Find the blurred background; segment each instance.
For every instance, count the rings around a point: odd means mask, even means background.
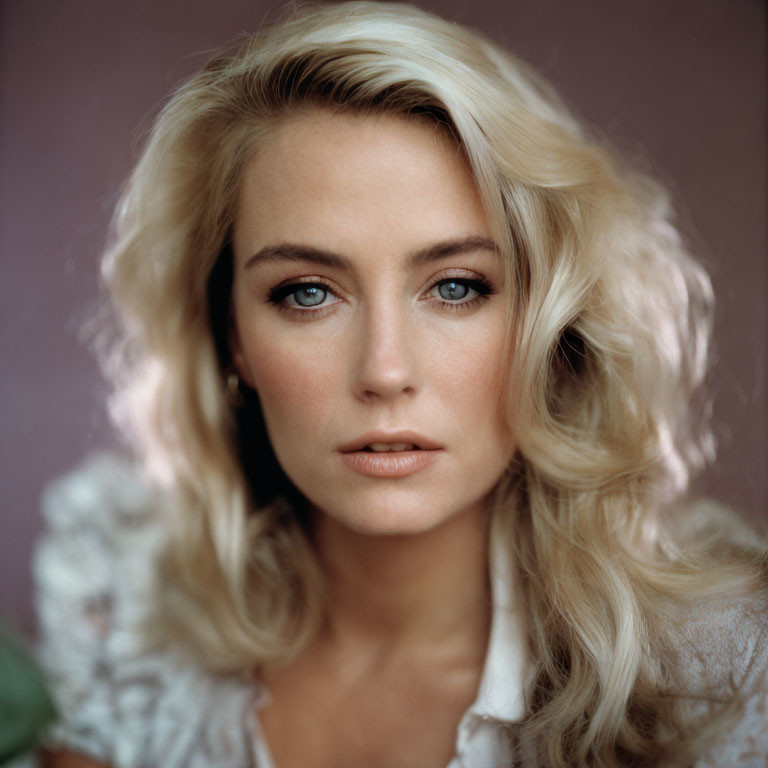
[[[120,185],[135,162],[151,119],[171,91],[234,35],[254,29],[282,4],[255,0],[2,0],[0,7],[0,164],[2,175],[0,215],[0,399],[3,414],[0,435],[0,615],[29,637],[34,627],[29,568],[34,541],[41,528],[39,493],[51,478],[77,465],[87,455],[116,445],[103,409],[107,392],[82,331],[100,304],[98,262]],[[660,178],[674,194],[685,236],[712,274],[718,301],[713,379],[719,460],[697,483],[696,490],[727,503],[753,519],[768,519],[766,377],[768,261],[766,252],[766,7],[763,0],[621,0],[417,0],[416,4],[481,31],[535,66],[556,86],[574,111],[621,151]]]

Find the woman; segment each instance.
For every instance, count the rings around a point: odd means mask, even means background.
[[[409,6],[356,2],[305,9],[210,62],[166,106],[122,198],[104,271],[121,326],[108,369],[115,383],[114,414],[155,482],[145,485],[123,466],[104,461],[58,485],[45,502],[52,529],[39,554],[43,652],[63,717],[51,736],[50,765],[414,766],[761,765],[767,750],[765,572],[762,545],[720,512],[676,503],[710,448],[700,417],[711,299],[708,279],[680,244],[664,193],[649,180],[622,167],[581,129],[537,76],[481,38]]]

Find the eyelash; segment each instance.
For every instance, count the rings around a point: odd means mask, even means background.
[[[451,302],[440,298],[435,299],[441,310],[454,313],[462,312],[475,307],[488,299],[490,295],[496,292],[490,282],[485,277],[473,277],[447,276],[434,281],[427,291],[429,293],[442,284],[453,282],[467,287],[475,291],[477,295],[467,301]],[[275,288],[270,291],[268,301],[275,304],[280,311],[301,319],[310,319],[334,305],[322,305],[315,308],[295,308],[284,303],[285,299],[292,294],[303,288],[314,287],[322,289],[332,296],[336,295],[328,284],[320,280],[307,280],[293,283]]]

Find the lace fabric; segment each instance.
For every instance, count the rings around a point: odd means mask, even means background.
[[[680,648],[680,658],[691,696],[689,708],[693,717],[706,718],[714,713],[721,702],[729,702],[730,727],[726,738],[715,745],[696,763],[696,768],[718,768],[734,766],[741,768],[766,768],[768,764],[768,613],[763,606],[745,606],[741,602],[722,602],[714,604],[700,604],[696,617],[686,625],[686,642]]]
[[[155,497],[132,468],[110,457],[101,457],[53,485],[44,495],[43,509],[48,529],[36,552],[35,570],[41,638],[38,657],[48,676],[61,716],[46,737],[49,747],[62,747],[123,768],[197,768],[249,766],[250,744],[245,741],[244,718],[256,693],[251,683],[211,674],[173,649],[145,650],[138,628],[153,588],[153,564],[166,535]]]
[[[65,748],[121,768],[274,768],[256,714],[268,695],[250,679],[213,674],[174,648],[146,649],[138,629],[155,585],[153,565],[167,534],[157,496],[133,468],[112,457],[100,457],[50,487],[42,503],[48,529],[39,543],[34,566],[41,639],[38,658],[48,677],[61,717],[46,736],[49,748]],[[691,626],[688,641],[680,653],[695,704],[696,690],[720,685],[725,698],[735,685],[742,693],[742,706],[727,739],[696,763],[696,768],[764,768],[768,763],[768,620],[764,611],[746,610],[740,605],[704,606]],[[504,765],[535,766],[534,756],[510,753],[507,723],[483,708],[481,697],[464,716],[457,738],[457,755],[447,768],[497,768]],[[503,660],[504,647],[495,614],[484,680],[515,692],[523,689],[523,664]],[[525,714],[515,703],[503,716],[520,719]],[[489,681],[493,675],[506,677],[501,681]]]

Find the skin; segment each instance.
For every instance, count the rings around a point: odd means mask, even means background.
[[[500,398],[505,366],[503,341],[507,322],[502,259],[488,248],[478,248],[414,267],[409,265],[409,254],[436,244],[473,237],[492,238],[475,184],[457,148],[429,123],[389,116],[368,117],[318,112],[282,123],[245,172],[240,211],[234,230],[235,261],[233,351],[239,374],[259,395],[272,445],[284,470],[315,507],[350,529],[373,535],[426,532],[481,501],[496,483],[512,455],[512,442],[501,413]],[[373,429],[411,429],[444,446],[436,464],[410,477],[372,480],[348,469],[339,459],[339,448]],[[332,292],[317,312],[295,309],[288,314],[269,300],[270,290],[301,280],[326,283]],[[342,256],[350,266],[346,269],[296,260],[247,261],[263,248],[285,244],[309,246]],[[448,302],[437,296],[436,281],[448,278],[488,279],[496,292],[477,302]]]
[[[504,342],[507,318],[503,265],[493,246],[464,248],[443,258],[414,264],[409,255],[445,242],[491,241],[491,233],[474,180],[454,142],[430,123],[393,116],[365,116],[316,111],[282,122],[245,172],[239,216],[235,225],[232,351],[241,378],[259,394],[273,448],[284,470],[313,506],[315,544],[325,571],[329,594],[327,623],[315,645],[289,667],[266,676],[272,702],[258,715],[277,765],[322,768],[353,766],[445,766],[453,756],[458,721],[476,696],[489,631],[490,599],[487,578],[487,497],[508,465],[514,446],[499,405],[506,364]],[[339,459],[339,447],[374,429],[417,431],[443,447],[436,462],[420,472],[405,478],[369,478],[350,469]],[[303,258],[254,259],[265,247],[307,246],[342,257],[345,266],[319,264]],[[438,281],[451,279],[487,280],[492,291],[483,298],[462,288],[460,301],[445,300]],[[279,292],[280,305],[269,299],[276,287],[293,286],[303,280],[322,286],[315,312],[295,305],[308,300],[307,294]]]
[[[326,578],[329,608],[325,625],[313,646],[287,667],[264,672],[271,700],[258,717],[277,766],[282,768],[443,767],[452,759],[458,722],[477,694],[490,627],[487,499],[515,450],[499,404],[506,365],[504,342],[507,319],[503,264],[493,247],[468,247],[436,260],[413,264],[410,255],[445,242],[491,241],[491,232],[472,176],[454,142],[428,122],[392,116],[363,116],[316,110],[280,123],[245,171],[234,235],[233,319],[230,342],[239,376],[259,394],[272,445],[284,471],[312,504],[314,541]],[[371,479],[343,464],[338,448],[374,429],[416,431],[443,447],[434,463],[411,477]],[[315,248],[343,258],[345,266],[319,264],[305,258],[252,259],[265,248],[287,245]],[[281,292],[276,304],[274,290],[301,281],[325,285],[318,311],[284,307],[308,296]],[[482,298],[462,286],[446,300],[438,281],[487,280],[491,291]],[[87,761],[50,766],[98,765]]]

